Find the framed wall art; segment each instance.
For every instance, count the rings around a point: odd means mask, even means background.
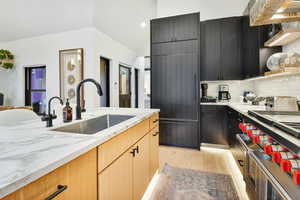
[[[60,95],[63,100],[69,99],[70,103],[76,103],[76,88],[79,82],[83,80],[84,60],[84,53],[83,48],[78,48],[80,49],[74,49],[60,50],[59,52],[60,74]],[[83,87],[82,86],[81,95],[81,103],[83,103],[83,99],[84,93]]]

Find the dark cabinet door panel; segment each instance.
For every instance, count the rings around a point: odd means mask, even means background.
[[[242,21],[243,41],[243,45],[242,43],[243,49],[243,60],[244,74],[244,78],[249,78],[257,76],[260,74],[259,67],[259,59],[260,61],[259,54],[259,50],[260,46],[259,41],[259,27],[250,27],[249,17],[243,17]]]
[[[175,39],[176,41],[185,40],[197,39],[199,34],[199,29],[195,27],[199,27],[200,19],[200,18],[199,14],[191,14],[189,15],[184,15],[180,17],[174,17],[174,33]]]
[[[201,115],[200,126],[201,142],[204,143],[223,145],[229,145],[229,140],[227,130],[227,118],[226,107],[224,106],[201,106]]]
[[[201,23],[201,61],[200,72],[201,80],[204,81],[219,80],[220,78],[220,70],[221,64],[220,59],[221,55],[220,47],[221,49],[221,40],[220,42],[221,34],[221,25],[219,20],[212,20],[210,21]]]
[[[167,18],[163,19],[151,20],[151,41],[152,43],[169,42],[174,40],[175,39],[174,34],[174,22],[173,18]]]
[[[198,89],[197,85],[198,81],[199,83],[197,70],[198,62],[198,54],[177,54],[179,55],[159,56],[153,56],[152,61],[152,76],[156,78],[152,81],[152,107],[161,109],[160,116],[164,118],[172,118],[185,119],[198,120],[198,112],[196,108],[198,107]]]
[[[162,145],[166,145],[182,147],[191,148],[199,148],[199,143],[198,126],[198,122],[188,122],[168,121],[160,121],[160,144]]]
[[[157,56],[183,54],[191,54],[198,53],[199,51],[199,41],[197,40],[190,40],[188,41],[180,41],[176,42],[162,43],[152,44],[152,48],[151,49],[152,56]]]
[[[243,79],[243,71],[241,59],[242,57],[242,46],[241,41],[242,43],[241,37],[242,39],[241,22],[241,18],[229,18],[221,21],[221,76],[221,80],[239,80]]]
[[[199,77],[199,14],[192,14],[159,19],[151,20],[151,107],[160,109],[160,130],[161,128],[160,140],[161,144],[168,145],[192,148],[199,148],[199,139],[198,135],[199,117]]]

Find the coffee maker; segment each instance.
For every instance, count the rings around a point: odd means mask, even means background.
[[[202,83],[201,86],[202,95],[201,96],[201,102],[209,102],[214,103],[218,100],[215,98],[207,95],[208,85],[207,83]]]
[[[229,101],[231,98],[231,96],[229,92],[229,86],[227,85],[219,85],[219,91],[218,100],[221,101]]]

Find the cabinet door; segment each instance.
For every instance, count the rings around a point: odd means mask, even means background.
[[[143,138],[135,145],[137,149],[136,152],[135,156],[133,160],[133,200],[138,200],[142,199],[144,193],[149,183],[149,162],[150,158],[149,149],[149,135],[147,135]],[[122,186],[124,183],[123,181]]]
[[[152,108],[161,108],[160,117],[172,119],[187,119],[198,120],[198,109],[194,109],[198,107],[198,85],[199,80],[198,75],[198,40],[191,40],[189,41],[174,42],[172,50],[168,55],[152,56],[152,75],[153,79],[152,84]]]
[[[241,45],[242,39],[242,24],[241,19],[240,17],[236,17],[234,18],[226,18],[221,20],[221,65],[220,65],[222,73],[221,74],[221,79],[224,80],[239,80],[243,79],[243,75],[242,58],[241,60],[242,54],[242,43]]]
[[[215,144],[224,145],[228,145],[227,131],[226,129],[227,119],[226,115],[225,108],[221,106],[201,106],[201,121],[200,126],[201,142],[204,143]]]
[[[149,174],[150,179],[152,178],[159,167],[159,128],[157,125],[149,134],[149,140],[150,144],[149,148],[150,154],[150,176]]]
[[[209,20],[211,21],[202,22],[201,25],[201,64],[200,71],[201,81],[208,81],[219,80],[220,78],[221,73],[220,69],[221,61],[221,53],[220,55],[221,47],[221,25],[219,20]]]
[[[199,36],[199,28],[200,18],[199,14],[187,14],[189,15],[185,15],[174,17],[174,36],[176,41],[185,40],[197,39]]]
[[[86,199],[93,200],[97,200],[97,149],[95,148],[87,153],[72,161],[66,165],[68,172],[68,190],[66,190],[66,199],[79,200]]]
[[[98,175],[98,190],[99,200],[133,200],[133,190],[132,186],[133,182],[132,176],[133,178],[133,155],[131,154],[132,148],[131,148],[120,157],[107,168]]]
[[[68,170],[66,166],[62,166],[39,179],[35,181],[21,189],[22,199],[23,200],[38,200],[45,199],[59,190],[57,185],[68,186],[68,188],[55,197],[53,200],[67,200],[67,196],[66,194],[70,189],[68,185]]]
[[[166,145],[182,147],[191,148],[199,148],[199,140],[198,123],[200,122],[184,122],[165,120],[167,121],[161,120],[160,121],[160,136],[159,140],[161,145]]]
[[[173,18],[164,18],[162,19],[156,19],[151,21],[151,43],[155,43],[168,42],[172,41],[175,39],[174,36],[174,22]]]
[[[242,21],[243,39],[243,60],[244,74],[244,78],[249,78],[254,77],[259,75],[260,73],[259,64],[260,66],[259,59],[260,61],[259,52],[259,45],[260,47],[259,40],[259,27],[250,27],[249,17],[243,17]]]

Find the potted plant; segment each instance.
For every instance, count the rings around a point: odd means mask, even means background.
[[[14,66],[14,56],[11,52],[7,50],[1,49],[0,52],[0,67],[4,68],[5,69],[12,69]]]

